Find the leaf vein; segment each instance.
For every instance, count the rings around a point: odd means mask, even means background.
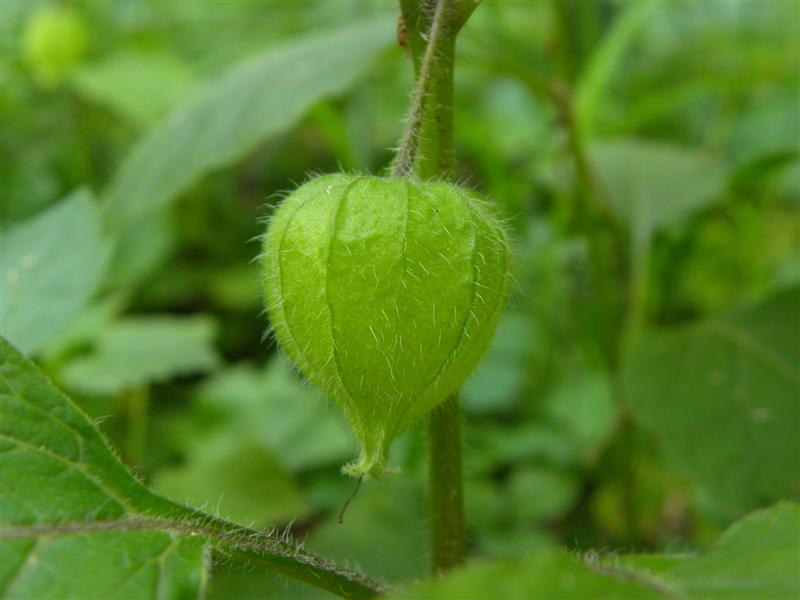
[[[44,447],[37,446],[6,433],[0,433],[0,439],[5,439],[23,449],[46,456],[63,464],[72,470],[78,473],[95,486],[109,498],[118,504],[121,509],[133,515],[138,514],[127,501],[110,488],[101,480],[87,470],[83,463],[77,463],[65,457],[59,455]]]

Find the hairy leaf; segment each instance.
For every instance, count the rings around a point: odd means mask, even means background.
[[[800,596],[800,571],[797,567],[800,556],[800,504],[781,502],[773,507],[752,513],[729,528],[707,552],[698,556],[686,555],[640,555],[606,558],[601,562],[631,576],[656,580],[673,591],[672,597],[735,600],[741,598],[795,598]]]
[[[0,339],[0,450],[3,456],[0,465],[0,535],[4,552],[0,574],[0,593],[17,598],[69,597],[126,598],[174,598],[197,597],[203,585],[206,570],[205,551],[210,548],[227,557],[245,559],[349,597],[372,597],[380,587],[349,571],[296,548],[270,532],[257,533],[176,504],[151,493],[125,469],[88,417],[4,339]]]
[[[444,578],[419,584],[408,589],[395,597],[411,599],[446,598],[450,600],[484,598],[511,600],[522,598],[554,598],[576,600],[594,599],[623,600],[641,600],[666,597],[657,586],[589,568],[578,557],[572,556],[564,550],[546,550],[522,559],[512,561],[475,563]]]
[[[771,508],[753,513],[729,528],[707,552],[699,554],[610,556],[586,555],[571,555],[562,550],[548,550],[514,561],[474,563],[439,580],[420,583],[395,596],[399,598],[439,598],[458,599],[485,598],[507,599],[528,598],[592,599],[647,598],[720,599],[771,599],[796,598],[800,592],[800,573],[796,567],[800,551],[800,505],[783,501]]]

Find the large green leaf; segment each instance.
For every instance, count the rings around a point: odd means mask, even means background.
[[[370,597],[379,587],[357,575],[292,546],[273,533],[258,533],[173,503],[151,493],[124,468],[92,422],[32,364],[5,340],[0,338],[0,482],[0,536],[3,546],[0,591],[8,598],[197,598],[204,583],[208,548],[230,557],[244,559],[351,597]]]
[[[705,600],[776,599],[797,598],[800,593],[800,535],[800,506],[795,503],[783,502],[769,509],[753,513],[734,525],[705,553],[669,555],[571,555],[562,550],[546,550],[516,561],[474,563],[442,579],[418,583],[394,597],[463,599],[482,598],[505,599],[529,598],[533,600],[557,598],[562,599],[676,598]]]
[[[676,331],[655,333],[645,337],[633,350],[624,368],[625,391],[633,416],[657,435],[675,466],[731,516],[764,503],[800,493],[800,345],[796,334],[800,331],[800,288],[781,293],[756,307],[698,323]]]
[[[31,219],[1,231],[0,272],[0,332],[25,352],[36,352],[42,349],[60,333],[81,310],[99,285],[109,254],[110,246],[102,235],[98,211],[88,191],[79,190],[52,207]]]
[[[0,587],[5,598],[78,598],[82,599],[131,598],[187,599],[200,597],[205,584],[204,562],[204,540],[174,533],[167,529],[150,531],[93,531],[89,529],[79,533],[43,532],[38,539],[4,539],[3,571],[0,575]]]
[[[212,344],[216,326],[210,318],[200,316],[186,317],[152,316],[148,317],[128,317],[109,324],[97,333],[92,352],[85,356],[81,356],[66,365],[61,376],[68,385],[85,392],[102,394],[119,392],[127,388],[162,381],[175,376],[206,371],[215,367],[220,360]]]
[[[370,18],[322,35],[318,33],[266,51],[260,55],[232,66],[214,81],[174,109],[168,117],[148,133],[135,147],[106,190],[105,201],[110,224],[120,226],[167,203],[208,171],[234,162],[266,138],[286,130],[315,102],[321,98],[347,89],[373,62],[379,52],[394,42],[393,20],[389,14],[377,18]]]
[[[707,552],[696,557],[689,555],[640,555],[605,558],[601,563],[631,577],[659,581],[666,588],[672,590],[671,597],[737,600],[741,598],[756,599],[763,598],[784,599],[800,597],[800,507],[797,503],[782,502],[769,509],[754,512],[729,528]]]
[[[626,576],[589,568],[581,559],[563,550],[546,550],[525,558],[513,561],[475,563],[442,579],[422,583],[403,591],[397,598],[418,599],[446,598],[450,600],[488,598],[499,600],[517,600],[521,598],[541,600],[556,598],[566,600],[606,599],[611,600],[641,600],[664,597],[657,586],[649,587],[647,583],[630,579]]]

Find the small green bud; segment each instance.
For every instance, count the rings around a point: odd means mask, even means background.
[[[68,7],[57,6],[43,8],[36,11],[27,23],[23,34],[22,45],[23,57],[38,84],[46,88],[51,88],[61,83],[82,58],[87,46],[87,33],[83,22],[78,14]]]
[[[265,234],[262,259],[265,301],[275,336],[302,374],[342,407],[362,447],[360,459],[344,468],[350,475],[380,478],[385,471],[389,442],[459,388],[486,349],[509,293],[511,257],[506,233],[488,205],[468,190],[444,183],[340,174],[317,177],[288,196],[277,210]]]

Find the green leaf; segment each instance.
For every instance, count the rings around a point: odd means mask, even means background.
[[[563,514],[574,504],[578,494],[578,483],[575,476],[554,470],[537,467],[524,467],[514,471],[510,479],[508,493],[510,504],[510,517],[518,523],[527,523],[557,518]]]
[[[733,516],[769,501],[797,495],[800,490],[800,437],[797,432],[800,421],[800,346],[797,342],[797,333],[800,329],[800,288],[781,293],[755,307],[691,325],[676,331],[655,333],[645,337],[628,357],[623,374],[625,391],[633,416],[658,436],[674,466],[690,479],[722,509]]]
[[[583,459],[590,459],[595,455],[605,439],[609,436],[617,421],[617,410],[614,402],[612,384],[607,373],[599,369],[583,369],[574,371],[568,371],[543,401],[543,411],[547,422],[552,424],[557,430],[565,433],[574,443]]]
[[[441,579],[420,583],[392,597],[407,599],[446,598],[450,600],[462,599],[489,598],[500,600],[517,600],[521,598],[543,599],[550,598],[582,600],[590,599],[639,600],[665,597],[659,590],[622,575],[590,569],[579,557],[573,556],[562,550],[546,550],[516,561],[474,563]]]
[[[675,592],[671,597],[701,598],[705,600],[726,599],[797,598],[800,594],[800,571],[797,566],[800,555],[800,504],[783,502],[769,509],[754,512],[729,528],[705,554],[695,557],[684,555],[644,555],[608,558],[601,562],[631,576],[661,581],[664,585]]]
[[[112,394],[128,388],[166,380],[175,376],[208,371],[219,365],[219,357],[213,346],[215,327],[214,321],[204,316],[184,317],[154,316],[124,318],[110,324],[98,332],[93,351],[72,361],[64,367],[61,376],[69,386],[87,393]]]
[[[0,576],[0,588],[5,598],[72,598],[91,599],[165,598],[186,599],[199,597],[206,584],[204,546],[204,539],[175,534],[169,531],[138,531],[114,532],[89,530],[79,533],[61,536],[48,530],[38,540],[26,539],[4,540],[3,564],[9,570]],[[91,567],[81,570],[82,564]]]
[[[98,211],[89,192],[85,190],[78,190],[59,203],[29,220],[2,230],[2,250],[0,256],[0,332],[27,353],[38,352],[57,336],[78,314],[96,290],[100,282],[108,259],[110,247],[102,234]]]
[[[174,218],[170,210],[162,209],[149,213],[145,219],[138,220],[115,235],[114,249],[104,289],[117,290],[127,294],[138,285],[160,265],[166,262],[167,258],[175,251],[178,240],[172,222]]]
[[[83,348],[94,341],[102,330],[112,325],[125,308],[125,299],[120,295],[108,295],[94,300],[85,306],[82,310],[61,332],[54,340],[49,343],[43,355],[44,362],[51,364],[57,364],[61,355],[66,355],[70,352]]]
[[[232,66],[219,77],[179,106],[137,144],[112,181],[104,197],[109,222],[114,226],[122,226],[168,203],[210,170],[233,163],[266,139],[287,129],[300,118],[309,107],[321,98],[344,91],[370,67],[379,52],[394,42],[394,23],[389,15],[358,22],[327,34],[317,33],[276,48],[270,48],[262,54]]]
[[[473,563],[441,579],[419,583],[397,594],[393,598],[428,598],[469,599],[474,598],[515,599],[519,598],[608,599],[680,598],[701,600],[773,599],[796,598],[800,593],[800,572],[796,566],[800,550],[800,504],[783,502],[769,509],[752,513],[728,529],[708,551],[702,554],[602,556],[592,553],[583,556],[571,555],[562,550],[545,550],[515,561]]]
[[[296,548],[272,533],[259,533],[175,504],[150,492],[124,468],[92,422],[29,361],[4,339],[0,339],[0,451],[3,457],[0,467],[0,536],[3,546],[0,592],[4,597],[25,598],[62,597],[97,598],[183,598],[199,596],[204,582],[208,547],[226,556],[255,563],[350,597],[371,597],[381,588],[356,574]]]
[[[726,173],[719,161],[696,149],[635,139],[618,139],[597,142],[591,146],[590,153],[593,169],[606,198],[619,216],[630,224],[633,230],[641,236],[647,236],[658,229],[672,224],[719,199]]]
[[[205,438],[194,447],[195,453],[189,456],[184,464],[165,468],[159,471],[154,483],[155,490],[169,498],[208,510],[226,518],[262,527],[272,523],[287,523],[295,519],[303,518],[307,513],[304,502],[296,483],[275,458],[260,446],[227,437],[221,438]]]
[[[268,600],[289,599],[293,598],[305,600],[335,600],[338,596],[327,591],[264,570],[240,563],[234,563],[222,562],[214,566],[204,600]]]
[[[87,99],[109,107],[137,126],[147,125],[157,120],[191,88],[191,77],[188,67],[176,58],[160,52],[122,51],[82,67],[71,77],[71,84],[76,91]]]
[[[355,448],[353,440],[342,418],[334,411],[320,394],[291,374],[289,365],[283,357],[275,357],[261,370],[246,366],[236,366],[220,373],[200,388],[196,400],[198,408],[214,415],[214,422],[221,429],[219,433],[233,436],[233,440],[247,440],[259,443],[263,448],[276,456],[287,469],[297,471],[318,468],[329,465],[337,465],[353,455]]]
[[[501,317],[497,329],[487,352],[473,373],[465,382],[461,391],[462,398],[467,411],[479,414],[506,412],[514,407],[527,382],[527,368],[535,338],[540,334],[533,319],[528,315],[519,311],[509,311]]]
[[[314,530],[307,542],[309,548],[348,564],[359,564],[368,572],[390,581],[401,581],[423,576],[429,567],[426,552],[427,540],[424,529],[420,524],[425,517],[425,502],[418,488],[407,479],[398,478],[377,483],[365,481],[358,494],[348,508],[342,525],[332,518]],[[340,488],[340,504],[352,489],[352,481]]]
[[[559,467],[572,465],[577,462],[579,449],[572,438],[555,428],[536,423],[526,422],[518,424],[495,425],[483,422],[478,426],[471,426],[468,422],[465,428],[465,439],[470,452],[466,454],[467,468],[479,472],[491,472],[501,467],[523,462],[541,462]]]

